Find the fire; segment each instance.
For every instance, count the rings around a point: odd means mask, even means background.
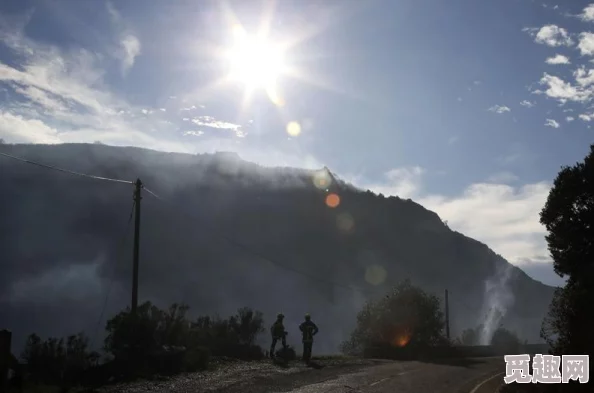
[[[410,341],[412,337],[412,333],[411,329],[407,328],[399,328],[401,329],[397,329],[396,333],[393,338],[391,344],[397,347],[405,347]]]
[[[392,344],[395,346],[399,347],[403,347],[407,345],[409,342],[411,338],[411,336],[406,334],[400,334],[402,335],[397,335],[393,340]]]

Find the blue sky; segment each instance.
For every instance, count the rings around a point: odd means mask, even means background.
[[[537,279],[553,284],[562,282],[553,274],[538,216],[559,167],[583,159],[592,140],[594,112],[594,6],[587,1],[560,2],[520,0],[420,0],[316,1],[300,0],[254,1],[143,1],[6,0],[0,3],[0,138],[13,143],[101,142],[114,145],[133,145],[163,150],[190,152],[236,151],[245,159],[265,164],[317,168],[326,165],[347,180],[382,193],[410,197],[438,213],[451,227],[484,242]],[[223,54],[233,41],[233,31],[238,24],[249,37],[268,25],[267,42],[283,46],[288,73],[280,73],[275,87],[284,104],[274,103],[262,87],[245,100],[246,84],[225,79],[229,71]],[[299,135],[287,134],[288,123],[300,124]]]

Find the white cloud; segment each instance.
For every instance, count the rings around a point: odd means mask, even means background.
[[[0,112],[0,134],[5,141],[9,143],[31,143],[52,144],[61,143],[57,130],[48,126],[39,120],[33,119],[26,119],[21,116],[16,115],[6,112]]]
[[[446,220],[451,228],[483,242],[512,263],[518,264],[526,260],[536,260],[548,254],[544,239],[545,229],[539,222],[539,213],[546,201],[550,188],[549,184],[543,182],[515,187],[503,184],[480,183],[469,185],[463,194],[455,197],[429,196],[416,200],[427,208],[436,212],[442,219]]]
[[[125,74],[133,67],[136,57],[141,54],[141,44],[137,36],[131,32],[129,28],[123,20],[121,15],[109,0],[106,4],[109,15],[113,24],[119,31],[119,49],[117,53],[122,63],[122,70]]]
[[[574,44],[574,43],[566,29],[550,24],[552,25],[546,25],[540,28],[524,28],[523,31],[527,32],[535,38],[535,42],[540,44],[544,44],[552,47],[565,46],[570,46]]]
[[[592,69],[586,70],[583,66],[579,68],[573,74],[578,84],[583,87],[587,87],[593,84],[594,84],[594,70]]]
[[[539,214],[546,201],[550,188],[550,184],[543,182],[513,186],[503,183],[518,181],[514,174],[507,172],[497,173],[490,177],[488,182],[482,182],[469,185],[460,195],[447,196],[424,193],[422,181],[425,171],[418,167],[394,169],[386,173],[383,182],[370,184],[360,180],[356,181],[366,189],[389,196],[410,197],[428,209],[436,212],[442,220],[447,221],[449,227],[486,244],[509,261],[521,267],[531,263],[539,263],[539,266],[550,266],[549,275],[551,283],[556,281],[546,247],[544,236],[546,232],[544,227],[539,222]]]
[[[566,56],[558,54],[557,54],[553,57],[547,58],[546,61],[547,64],[555,65],[570,64],[571,64],[569,58]]]
[[[134,64],[136,58],[141,52],[141,47],[140,42],[136,36],[129,34],[121,39],[121,44],[123,51],[123,67],[124,71],[128,71]]]
[[[184,132],[183,136],[200,136],[204,135],[204,131],[203,131],[197,130],[199,131],[188,131]]]
[[[534,107],[536,104],[527,100],[525,100],[521,102],[520,105],[525,107],[530,108]]]
[[[211,116],[200,116],[191,120],[194,124],[208,127],[212,128],[225,129],[237,131],[241,128],[241,125],[236,124],[228,122],[220,121]]]
[[[581,114],[577,116],[582,120],[586,122],[590,122],[590,121],[594,120],[594,115],[592,114]]]
[[[409,167],[393,169],[384,174],[384,181],[366,186],[369,189],[379,194],[383,194],[387,196],[397,196],[404,199],[415,197],[420,190],[421,178],[424,173],[424,169],[418,166],[412,166],[414,167]]]
[[[566,121],[569,122],[571,122],[575,120],[575,118],[571,116],[567,116],[569,117],[566,117]]]
[[[564,103],[564,100],[579,102],[583,102],[591,99],[593,93],[591,90],[585,89],[581,86],[574,86],[558,77],[545,73],[540,82],[541,85],[548,85],[547,89],[545,93],[548,97],[556,99]]]
[[[510,112],[511,110],[509,107],[505,106],[497,105],[495,105],[487,110],[500,114],[502,114],[506,112]]]
[[[588,32],[582,32],[579,36],[578,48],[583,56],[584,55],[590,56],[594,55],[594,33]]]
[[[583,21],[590,22],[594,22],[594,4],[589,4],[589,5],[585,7],[580,17]]]
[[[555,128],[559,128],[560,126],[560,125],[556,120],[550,119],[546,119],[544,126]]]

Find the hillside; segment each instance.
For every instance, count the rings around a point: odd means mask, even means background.
[[[479,242],[449,229],[436,214],[414,202],[395,197],[385,198],[343,183],[325,168],[317,171],[283,168],[265,168],[243,161],[234,154],[194,155],[159,152],[141,149],[78,144],[74,145],[0,145],[1,152],[94,175],[131,180],[138,178],[162,199],[143,193],[141,232],[140,301],[151,300],[160,305],[182,301],[191,305],[194,313],[219,313],[225,316],[244,304],[264,311],[268,323],[279,310],[286,314],[288,325],[299,323],[304,312],[311,312],[321,329],[318,350],[334,351],[354,326],[355,316],[367,296],[381,295],[388,286],[407,278],[442,297],[445,289],[450,290],[450,315],[452,336],[489,318],[496,324],[498,308],[506,314],[501,323],[535,343],[554,289],[532,279]],[[131,231],[123,238],[132,205],[132,186],[72,176],[0,157],[0,267],[0,320],[15,332],[15,344],[31,331],[45,334],[64,334],[83,329],[95,332],[104,303],[108,317],[129,303],[131,280]],[[330,191],[341,197],[337,208],[329,208],[324,201]],[[291,329],[289,341],[297,342],[297,329]]]

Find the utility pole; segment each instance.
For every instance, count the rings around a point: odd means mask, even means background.
[[[141,194],[142,184],[141,180],[137,178],[134,191],[135,213],[134,241],[133,248],[133,272],[132,291],[131,310],[132,314],[136,313],[138,302],[138,285],[139,263],[139,252],[140,230],[140,220]]]
[[[8,389],[7,383],[8,381],[8,371],[11,366],[11,343],[12,333],[7,330],[0,330],[0,392],[6,392]]]
[[[450,338],[450,334],[449,315],[449,302],[448,291],[446,288],[445,293],[445,314],[446,332],[446,336],[449,341]]]

